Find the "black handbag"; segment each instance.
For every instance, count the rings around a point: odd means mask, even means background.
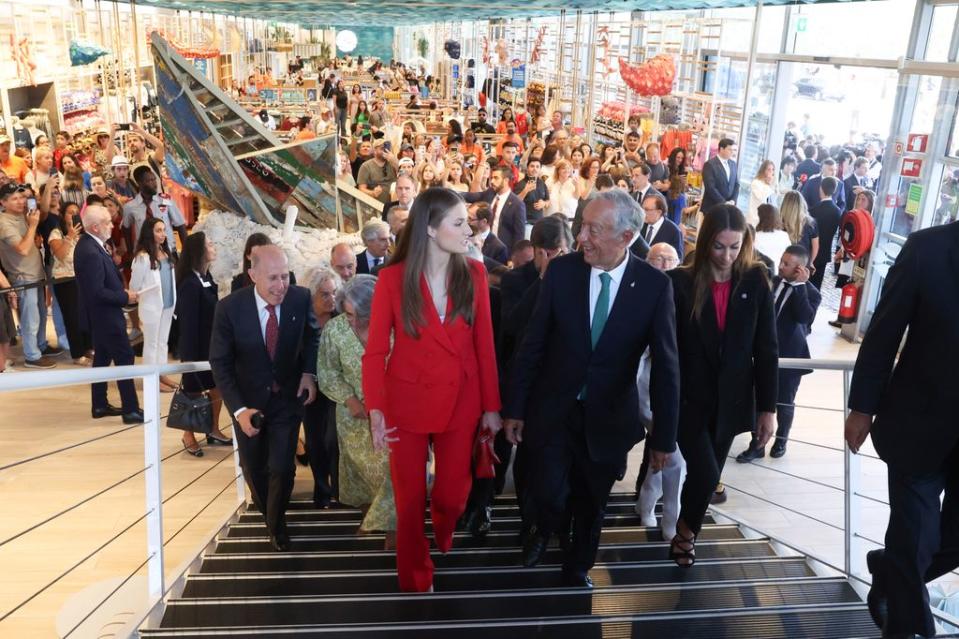
[[[193,398],[181,386],[177,387],[171,400],[170,408],[166,423],[167,427],[180,430],[196,432],[209,435],[213,429],[213,418],[212,401],[206,390]]]

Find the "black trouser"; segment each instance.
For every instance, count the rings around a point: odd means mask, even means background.
[[[936,634],[935,625],[929,607],[928,593],[925,584],[959,567],[959,446],[957,446],[941,465],[925,474],[913,475],[897,471],[892,465],[888,467],[890,514],[885,539],[885,550],[880,564],[881,578],[886,587],[888,599],[888,620],[885,632],[891,635],[917,633],[930,638]],[[940,505],[940,496],[944,490],[945,497]]]
[[[794,418],[795,410],[795,400],[802,377],[801,372],[796,370],[779,370],[777,409],[777,427],[775,443],[786,445]]]
[[[305,447],[314,479],[313,502],[319,506],[326,505],[333,499],[338,499],[338,465],[339,455],[335,419],[335,404],[322,393],[318,393],[315,401],[305,407],[303,421],[305,436]]]
[[[479,479],[474,477],[469,497],[467,502],[466,513],[474,512],[474,510],[491,506],[495,495],[501,494],[504,488],[512,451],[512,444],[505,438],[505,430],[501,430],[494,439],[494,451],[500,462],[494,465],[495,477],[487,479]]]
[[[648,473],[650,461],[650,447],[647,440],[644,445],[643,455],[640,468],[637,477],[635,485],[636,497],[638,500],[640,491]]]
[[[79,298],[77,285],[75,279],[53,284],[54,292],[60,307],[70,347],[70,354],[73,359],[77,359],[83,356],[90,348],[90,342],[89,335],[81,329],[79,310]]]
[[[564,573],[585,574],[594,564],[610,491],[621,471],[624,461],[606,462],[591,460],[585,435],[584,408],[578,401],[568,415],[566,424],[552,429],[545,444],[540,448],[532,450],[532,480],[537,516],[537,526],[542,534],[547,535],[562,530],[566,520],[567,502],[572,516],[572,544],[563,564]]]
[[[293,490],[295,471],[295,457],[301,413],[295,400],[285,400],[279,393],[272,393],[266,407],[260,409],[264,416],[264,426],[256,436],[248,437],[236,423],[234,430],[240,456],[241,466],[255,504],[263,515],[270,533],[274,535],[286,532],[285,513]]]
[[[810,277],[809,281],[819,290],[821,290],[826,268],[829,263],[829,260],[820,261],[814,261],[815,272]],[[820,252],[826,251],[827,249],[820,247]],[[830,259],[833,253],[830,250],[829,253]]]
[[[92,367],[107,367],[113,364],[118,366],[133,365],[135,358],[134,353],[126,334],[108,335],[99,335],[94,331],[93,344],[95,350]],[[133,379],[118,380],[116,383],[120,393],[123,413],[126,414],[139,410],[139,403]],[[91,384],[92,405],[93,409],[104,409],[108,406],[107,393],[107,386],[105,382]]]
[[[680,518],[693,534],[698,534],[701,529],[704,517],[712,496],[720,480],[722,471],[734,438],[733,436],[718,440],[709,428],[701,428],[697,433],[681,433],[678,444],[687,464],[687,472],[680,499],[681,504]]]

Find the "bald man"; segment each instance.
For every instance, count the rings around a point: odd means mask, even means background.
[[[91,333],[94,350],[93,367],[133,365],[135,357],[127,335],[123,307],[137,302],[137,291],[125,290],[124,281],[116,267],[106,243],[111,235],[113,225],[109,211],[103,206],[94,205],[86,207],[82,220],[86,233],[81,236],[74,250],[74,264],[80,303],[81,327]],[[119,408],[108,404],[106,383],[92,384],[92,417],[96,419],[121,415],[125,424],[141,423],[143,419],[133,380],[122,380],[117,383],[123,405]]]
[[[308,289],[290,284],[286,253],[276,245],[260,246],[251,256],[252,265],[248,272],[253,285],[243,288],[221,300],[216,308],[209,358],[215,382],[233,418],[241,466],[255,504],[264,516],[273,549],[283,553],[291,547],[284,516],[293,487],[295,471],[294,456],[304,406],[314,402],[316,395],[315,377],[318,342],[318,328]]]
[[[350,280],[356,275],[357,265],[357,258],[351,246],[345,243],[338,243],[331,248],[331,267],[341,278],[345,282]]]

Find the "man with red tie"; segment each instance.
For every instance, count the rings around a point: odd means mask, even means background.
[[[292,491],[295,472],[294,458],[303,408],[316,398],[315,378],[318,342],[318,330],[308,289],[289,285],[289,268],[285,253],[277,246],[263,246],[254,252],[249,276],[255,285],[241,289],[220,301],[216,310],[209,358],[215,381],[233,418],[242,469],[255,504],[264,515],[273,548],[278,551],[289,551],[290,541],[286,530],[285,513]]]

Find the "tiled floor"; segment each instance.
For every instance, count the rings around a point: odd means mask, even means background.
[[[127,576],[136,573],[102,615],[94,615],[75,636],[113,636],[110,622],[122,620],[145,600],[144,569],[137,569],[147,556],[144,522],[135,523],[144,513],[144,486],[142,473],[71,511],[12,540],[14,536],[144,468],[142,432],[137,428],[52,456],[0,470],[0,618],[40,588],[50,587],[0,622],[0,637],[52,637],[72,627]],[[829,526],[843,523],[842,492],[775,471],[780,471],[840,488],[843,483],[843,465],[842,446],[842,374],[818,371],[804,379],[798,398],[800,406],[792,435],[810,444],[792,443],[785,458],[741,466],[730,460],[723,477],[730,490],[725,512],[834,564],[842,565],[842,533]],[[227,450],[206,448],[207,456],[198,460],[180,452],[179,432],[166,430],[162,435],[163,479],[165,538],[182,529],[165,548],[167,577],[197,552],[199,545],[235,506],[234,469]],[[120,429],[119,419],[89,420],[89,390],[81,387],[3,394],[0,400],[0,467]],[[827,324],[829,310],[820,316],[810,342],[815,358],[854,359],[856,346],[839,339]],[[885,500],[884,466],[878,461],[862,459],[862,493]],[[881,540],[886,514],[883,505],[861,499],[862,535]],[[615,490],[631,490],[641,454],[639,448],[631,454],[630,474]],[[306,497],[311,489],[311,474],[301,466],[295,493]],[[746,446],[746,435],[734,446],[733,455]],[[95,553],[100,546],[118,534],[117,540]],[[59,575],[76,564],[76,569],[57,581]],[[777,502],[797,512],[788,511],[767,502]]]

